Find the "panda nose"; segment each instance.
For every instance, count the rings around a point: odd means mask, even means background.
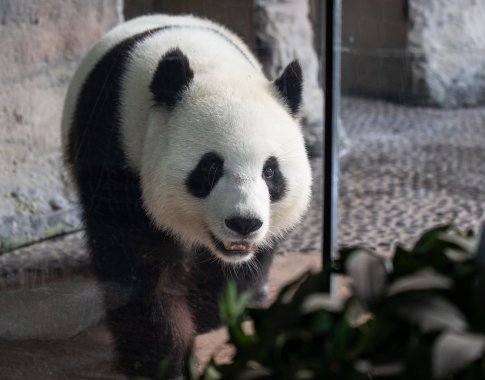
[[[232,217],[225,219],[225,223],[228,228],[242,235],[247,235],[259,229],[263,225],[262,221],[256,218]]]

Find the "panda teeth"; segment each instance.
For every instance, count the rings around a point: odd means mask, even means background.
[[[225,241],[224,246],[226,250],[235,251],[250,251],[254,249],[254,243],[246,242],[226,242]]]

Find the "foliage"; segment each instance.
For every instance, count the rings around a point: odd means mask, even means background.
[[[195,371],[193,361],[189,360],[188,380],[232,379],[236,380],[277,379],[281,380],[334,379],[358,380],[371,379],[485,379],[484,351],[485,347],[485,244],[483,240],[478,251],[475,247],[477,240],[471,233],[465,234],[450,226],[440,226],[424,233],[410,251],[398,245],[392,259],[385,259],[361,248],[345,248],[340,250],[340,260],[328,271],[315,274],[309,273],[285,287],[267,310],[247,308],[248,295],[239,296],[233,284],[227,287],[221,301],[221,314],[228,328],[231,343],[237,351],[230,365],[218,365],[212,360],[201,375]],[[351,281],[352,294],[347,300],[338,300],[328,295],[325,288],[330,275],[337,273],[347,275]],[[252,321],[254,331],[248,334],[241,325],[246,320]]]

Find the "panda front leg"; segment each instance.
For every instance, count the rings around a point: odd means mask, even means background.
[[[107,309],[107,320],[116,345],[118,365],[122,373],[130,377],[141,376],[151,379],[175,379],[182,378],[184,360],[191,345],[193,338],[192,320],[184,305],[184,300],[176,296],[159,296],[144,294],[137,294],[127,304],[114,309]],[[161,371],[165,364],[167,365],[162,377]]]
[[[196,324],[197,334],[204,334],[221,326],[222,322],[220,316],[220,298],[228,282],[231,281],[235,283],[240,293],[247,292],[251,293],[251,306],[256,307],[260,307],[266,305],[268,275],[271,264],[273,260],[273,251],[269,249],[259,251],[253,259],[254,263],[247,263],[234,267],[229,264],[220,261],[212,259],[213,255],[207,250],[202,250],[198,252],[198,259],[193,265],[191,281],[189,282],[190,290],[188,297],[189,302]]]
[[[91,249],[93,263],[99,279],[104,288],[107,322],[115,344],[118,366],[122,373],[130,377],[145,377],[151,379],[159,379],[161,366],[168,363],[163,379],[175,379],[182,378],[185,357],[190,349],[195,334],[191,314],[188,307],[184,289],[182,267],[177,261],[166,258],[164,262],[162,253],[167,251],[151,250],[127,240],[126,236],[134,235],[127,232],[124,239],[118,234],[104,235],[104,239],[94,239],[95,244]],[[160,248],[170,250],[165,244],[159,244]],[[106,236],[111,236],[111,244],[107,244]]]

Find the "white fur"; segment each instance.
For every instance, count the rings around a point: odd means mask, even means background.
[[[138,43],[133,52],[122,82],[122,139],[131,167],[140,174],[145,208],[158,227],[170,231],[185,244],[192,246],[204,245],[224,261],[236,263],[250,259],[251,255],[231,259],[219,253],[210,239],[210,232],[223,242],[242,240],[224,225],[224,219],[234,215],[252,216],[263,220],[263,226],[247,239],[261,246],[268,245],[273,237],[279,237],[296,225],[307,208],[310,196],[311,172],[304,146],[301,128],[278,97],[273,86],[263,75],[259,65],[247,48],[236,36],[214,23],[192,17],[149,16],[133,20],[116,28],[105,36],[87,56],[70,87],[64,115],[64,126],[69,125],[76,99],[84,80],[95,63],[112,47],[123,39],[147,29],[164,25],[188,25],[215,28],[240,48],[249,59],[245,58],[238,49],[218,34],[203,28],[172,28],[155,34]],[[162,54],[177,46],[188,58],[194,77],[188,89],[173,111],[168,111],[159,106],[153,107],[153,96],[148,88]],[[217,152],[224,160],[224,174],[206,199],[196,198],[187,191],[185,181],[202,156],[209,152]],[[262,177],[263,164],[271,156],[276,156],[287,185],[287,193],[279,202],[270,202],[269,191]]]

